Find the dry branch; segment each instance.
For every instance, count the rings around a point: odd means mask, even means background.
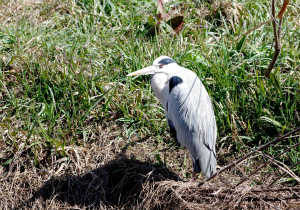
[[[272,192],[287,191],[300,191],[300,187],[291,187],[293,188],[288,188],[272,189],[256,190],[251,190],[252,193],[256,193],[267,192]]]
[[[207,182],[211,180],[215,177],[227,170],[232,168],[236,166],[243,161],[251,156],[257,152],[274,144],[297,132],[300,131],[300,127],[298,127],[298,128],[282,136],[277,138],[270,142],[266,144],[261,146],[255,150],[249,153],[238,160],[224,167],[220,170],[214,174],[210,177],[204,180],[204,182],[200,182],[198,186],[200,186]]]
[[[249,177],[257,173],[257,172],[268,164],[268,162],[266,162],[260,166],[253,172],[249,175],[247,176],[238,183],[231,188],[234,188],[238,186],[245,181],[249,179]],[[273,158],[270,159],[273,160],[281,156],[292,149],[293,148],[299,145],[300,145],[300,142],[290,147],[284,151]]]
[[[282,25],[283,15],[284,11],[280,11],[279,15],[278,16],[280,15],[279,26],[278,25],[278,30],[277,32],[276,26],[276,22],[274,18],[273,18],[272,22],[273,26],[273,29],[275,41],[275,51],[273,55],[273,57],[269,65],[267,70],[264,73],[267,78],[271,77],[270,76],[270,74],[280,53],[281,51],[281,35]],[[272,16],[275,17],[275,0],[272,0]],[[287,5],[284,4],[282,8],[285,8],[286,10]],[[287,2],[288,4],[288,1],[286,0]]]
[[[273,17],[267,21],[264,22],[251,29],[246,32],[243,36],[245,36],[251,32],[266,24],[270,23],[270,22],[275,20],[276,18],[280,19],[278,18],[282,18],[285,11],[288,5],[289,1],[290,0],[285,0],[281,9],[277,16],[275,18],[275,10],[273,15],[273,11],[272,14]],[[272,8],[273,6],[274,0],[272,2]]]
[[[265,199],[263,199],[255,194],[253,193],[249,193],[251,194],[259,200],[261,201],[270,207],[274,208],[275,209],[279,210],[280,209],[266,202]]]
[[[284,174],[285,174],[287,173],[282,173],[279,177],[270,184],[269,183],[269,187],[273,186],[280,178],[284,176]],[[294,169],[293,168],[300,164],[300,161],[297,162],[297,163],[290,167],[290,169]]]
[[[273,57],[269,65],[267,71],[266,69],[264,73],[267,78],[271,77],[270,76],[270,74],[280,53],[281,49],[281,35],[282,25],[283,15],[287,8],[289,1],[290,0],[284,0],[283,4],[280,11],[276,17],[275,14],[275,0],[272,0],[272,18],[267,21],[264,22],[249,30],[245,33],[243,37],[250,33],[251,32],[266,24],[267,24],[272,21],[273,27],[274,36],[275,40],[275,51],[273,55]],[[278,30],[277,32],[276,25],[276,18],[280,19],[279,22]]]

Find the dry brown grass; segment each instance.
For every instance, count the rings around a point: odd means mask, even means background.
[[[231,26],[234,31],[236,27],[236,25],[238,25],[241,18],[241,15],[245,9],[243,4],[242,3],[238,3],[234,1],[224,0],[211,0],[210,3],[210,8],[205,4],[199,4],[197,12],[200,17],[205,17],[206,19],[213,20],[218,20],[220,15],[221,14],[224,18],[224,19],[230,23],[230,28]],[[224,24],[221,22],[217,22],[217,24]]]
[[[43,3],[43,1],[41,0],[34,1],[32,0],[13,0],[11,1],[10,1],[6,4],[0,4],[0,21],[5,25],[13,24],[18,20],[22,18],[25,18],[31,21],[29,22],[34,25],[39,23],[44,20],[41,17],[40,13],[43,12],[38,5]]]
[[[284,183],[271,188],[266,188],[278,175],[278,171],[273,172],[266,170],[262,170],[236,188],[231,188],[256,168],[262,161],[261,154],[246,160],[242,164],[219,175],[210,182],[203,182],[204,178],[200,176],[197,181],[193,181],[189,178],[185,178],[181,168],[183,157],[188,154],[186,150],[179,149],[172,151],[166,151],[166,160],[168,167],[157,165],[153,151],[160,151],[169,150],[169,146],[163,143],[157,144],[152,138],[139,140],[133,138],[129,145],[115,133],[122,132],[120,127],[113,125],[108,127],[98,126],[98,132],[93,135],[94,143],[78,146],[69,146],[64,148],[69,158],[59,158],[59,152],[62,148],[57,148],[57,155],[52,154],[48,151],[42,151],[45,155],[44,165],[37,167],[26,157],[29,151],[20,147],[21,153],[17,152],[14,166],[9,175],[0,184],[0,209],[79,209],[86,208],[109,209],[263,209],[276,208],[280,209],[297,208],[300,204],[297,198],[300,187],[287,188],[288,184]],[[219,162],[226,162],[223,155],[219,154]],[[191,172],[190,159],[186,167],[187,172]],[[232,157],[228,156],[229,162],[233,161]],[[51,157],[54,162],[52,166]],[[44,160],[39,160],[41,164]]]

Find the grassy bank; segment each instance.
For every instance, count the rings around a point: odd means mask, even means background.
[[[270,18],[271,5],[269,1],[238,1],[223,3],[212,1],[208,3],[196,1],[165,3],[165,11],[173,9],[184,17],[184,29],[176,35],[168,24],[162,22],[153,35],[148,30],[151,18],[157,13],[156,3],[151,1],[109,1],[87,0],[73,1],[69,0],[29,1],[2,1],[0,21],[0,173],[2,177],[27,170],[36,170],[40,173],[51,175],[60,168],[61,163],[70,161],[72,154],[78,154],[70,147],[88,148],[95,144],[112,156],[133,145],[140,145],[148,152],[133,149],[130,153],[132,158],[145,161],[144,156],[153,164],[166,165],[182,178],[190,177],[190,165],[187,154],[176,146],[170,136],[163,110],[150,89],[149,76],[126,78],[128,73],[149,65],[160,55],[169,55],[181,65],[196,72],[206,87],[213,101],[218,127],[218,140],[217,149],[221,166],[233,159],[240,157],[254,148],[300,126],[299,104],[300,98],[300,38],[299,5],[296,0],[292,0],[283,20],[282,37],[282,49],[270,79],[265,78],[263,73],[272,59],[274,42],[273,28],[271,24],[263,26],[243,38],[245,32],[262,22]],[[298,143],[300,138],[296,136],[264,151],[267,156],[275,156],[291,145]],[[299,146],[279,159],[290,166],[299,161]],[[95,165],[86,170],[97,168],[105,158],[99,158]],[[64,167],[60,172],[71,173],[68,167]],[[293,168],[294,173],[299,174],[300,166]],[[54,165],[54,158],[62,161]],[[175,161],[172,156],[180,158]],[[113,148],[106,146],[114,144]],[[280,10],[279,3],[276,11]]]

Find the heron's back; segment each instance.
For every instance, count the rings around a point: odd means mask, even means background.
[[[200,168],[207,178],[210,176],[216,171],[216,159],[215,144],[217,136],[217,129],[213,107],[209,96],[205,88],[195,73],[187,69],[184,69],[173,76],[180,77],[183,81],[171,89],[168,99],[167,117],[172,123],[176,131],[176,137],[181,146],[186,147],[189,151],[194,163],[200,167],[195,167],[196,172],[201,172],[196,168]]]

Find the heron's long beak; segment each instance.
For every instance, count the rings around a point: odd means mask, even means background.
[[[151,66],[144,68],[134,72],[128,74],[127,76],[132,76],[141,75],[145,75],[154,74],[154,71],[157,69],[156,66]]]

